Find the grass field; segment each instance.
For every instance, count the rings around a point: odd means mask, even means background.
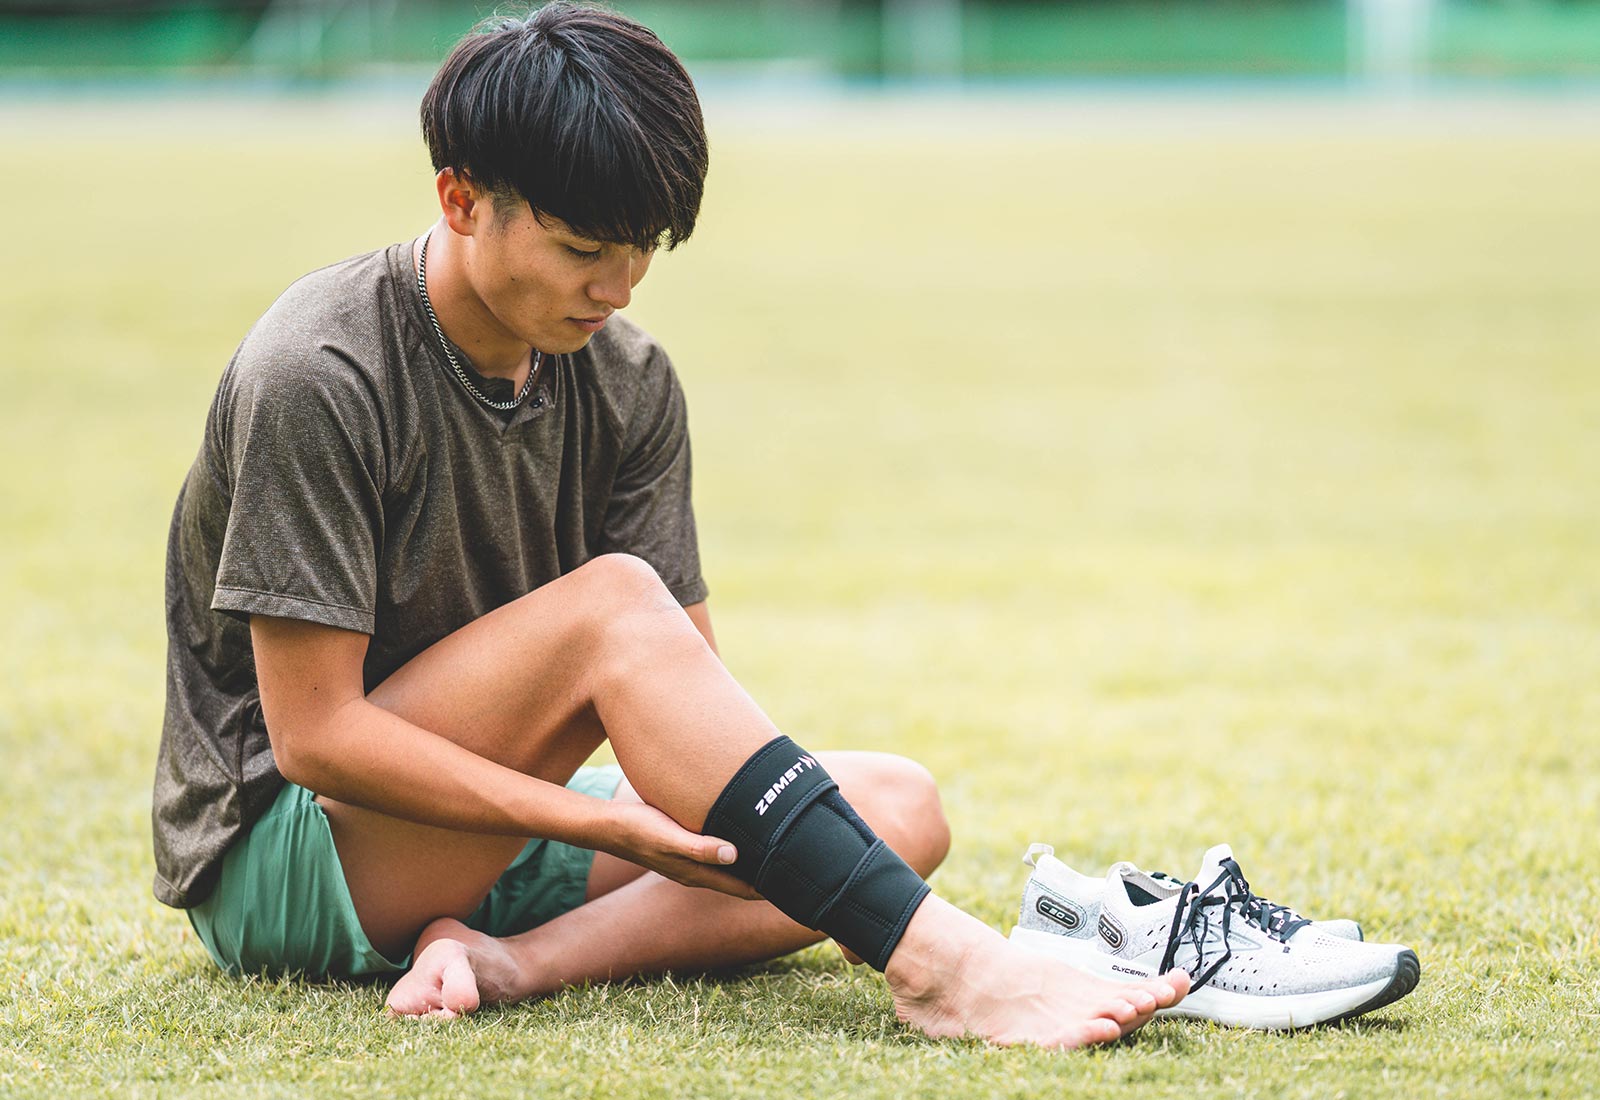
[[[1071,863],[1098,868],[1119,857],[1187,873],[1209,842],[1231,840],[1258,889],[1418,949],[1424,981],[1409,999],[1349,1027],[1273,1036],[1162,1022],[1119,1048],[1068,1056],[921,1040],[895,1025],[882,982],[821,949],[734,976],[596,987],[442,1026],[384,1019],[381,988],[231,981],[215,973],[183,918],[151,899],[147,800],[162,703],[161,571],[167,520],[220,370],[248,324],[303,270],[418,232],[430,221],[430,175],[402,103],[382,125],[304,108],[285,124],[176,107],[163,126],[32,107],[0,114],[0,167],[13,195],[0,274],[0,761],[0,1095],[851,1097],[1593,1096],[1600,1078],[1600,840],[1600,131],[1369,127],[1357,113],[1307,130],[1249,125],[1054,128],[850,129],[843,139],[805,123],[715,131],[713,182],[696,239],[657,264],[631,310],[671,348],[691,398],[703,548],[725,660],[781,725],[811,747],[865,746],[913,754],[939,776],[957,841],[935,887],[1009,930],[1028,840],[1049,839]]]

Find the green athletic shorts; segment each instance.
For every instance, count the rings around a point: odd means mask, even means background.
[[[298,972],[315,977],[349,978],[407,969],[411,959],[391,960],[375,950],[360,926],[324,811],[308,789],[288,783],[264,816],[226,853],[217,887],[203,903],[187,911],[194,928],[218,967],[235,974],[277,974]],[[552,840],[533,839],[526,845],[466,922],[471,927],[497,937],[517,934],[582,905],[594,852]],[[613,765],[581,768],[566,786],[591,797],[612,798],[623,775]]]

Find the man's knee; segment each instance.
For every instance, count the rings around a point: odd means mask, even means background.
[[[568,577],[569,585],[577,588],[581,599],[590,606],[611,611],[658,609],[678,606],[653,566],[640,557],[624,553],[609,553],[593,558],[573,571]]]
[[[573,631],[578,635],[570,643],[606,641],[611,628],[618,620],[632,615],[665,612],[681,614],[682,610],[653,567],[640,557],[614,552],[593,558],[560,579],[561,605],[571,621]]]
[[[682,649],[704,649],[703,638],[651,565],[636,556],[618,553],[598,556],[572,572],[567,579],[578,627],[592,656],[592,666],[599,684],[613,683],[637,674],[640,664],[659,661]]]
[[[885,753],[853,753],[848,765],[835,769],[846,797],[863,817],[909,865],[926,878],[947,856],[952,838],[935,779],[924,766],[906,757]]]

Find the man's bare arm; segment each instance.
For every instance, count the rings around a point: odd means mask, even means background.
[[[363,691],[362,664],[368,642],[367,635],[297,620],[252,616],[251,630],[263,711],[277,767],[287,779],[327,797],[411,821],[464,832],[550,838],[620,856],[684,882],[753,897],[748,886],[713,868],[724,863],[717,850],[726,843],[692,833],[651,808],[592,798],[507,767],[414,724],[368,700]]]
[[[251,631],[264,716],[277,766],[286,779],[329,797],[423,823],[465,831],[503,835],[537,835],[559,839],[593,837],[604,825],[598,818],[599,802],[498,764],[400,718],[367,700],[363,691],[362,665],[368,643],[367,635],[298,620],[252,616]]]

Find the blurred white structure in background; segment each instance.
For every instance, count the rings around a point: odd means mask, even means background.
[[[1348,54],[1354,75],[1361,77],[1377,90],[1402,93],[1412,90],[1426,73],[1430,27],[1441,0],[1348,0]]]
[[[273,0],[236,59],[252,65],[271,67],[293,67],[312,72],[325,65],[328,57],[328,38],[337,23],[353,30],[355,42],[345,48],[369,62],[382,55],[386,46],[387,30],[398,16],[397,0]]]

